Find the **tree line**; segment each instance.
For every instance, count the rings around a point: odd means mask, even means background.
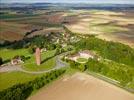
[[[110,41],[110,42],[103,40],[93,37],[89,37],[85,39],[82,39],[78,42],[73,45],[75,46],[77,51],[82,50],[80,49],[85,49],[97,51],[99,55],[103,57],[105,59],[109,59],[117,62],[120,63],[128,65],[132,67],[134,67],[134,49],[129,47],[129,46],[123,44]]]

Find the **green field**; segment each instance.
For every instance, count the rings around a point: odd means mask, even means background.
[[[39,14],[1,14],[0,17],[0,19],[10,19],[21,18],[28,17],[39,16]]]
[[[26,60],[22,65],[25,70],[32,71],[37,71],[46,70],[50,69],[54,67],[56,63],[56,58],[54,57],[56,50],[49,51],[43,52],[41,56],[42,60],[43,61],[41,65],[39,66],[36,65],[35,60],[34,54],[29,54],[28,50],[26,49],[19,49],[15,50],[7,49],[1,49],[0,51],[0,55],[3,59],[4,60],[8,60],[14,57],[14,56],[19,55],[30,56],[30,59]],[[0,73],[0,90],[5,89],[12,86],[13,85],[20,83],[24,83],[28,81],[30,81],[36,78],[37,77],[41,76],[42,74],[35,75],[31,74],[28,74],[20,72],[11,72],[7,73]]]
[[[17,50],[11,49],[0,49],[0,58],[1,56],[3,60],[9,60],[13,58],[14,56],[18,55],[31,56],[31,53],[30,55],[27,49],[15,49]]]
[[[43,75],[44,74],[38,74],[36,75],[32,74],[28,74],[20,72],[10,72],[8,73],[0,73],[0,91],[7,88],[12,86],[16,84],[23,83],[33,80],[37,77],[39,77]]]
[[[35,62],[35,58],[33,54],[31,57],[31,58],[26,61],[25,62],[23,65],[23,67],[25,70],[34,71],[47,70],[53,68],[55,66],[56,62],[55,59],[56,61],[55,57],[53,57],[55,54],[56,50],[51,50],[53,51],[49,51],[42,53],[41,57],[42,61],[41,65],[39,66],[37,66]]]
[[[85,58],[79,58],[78,57],[77,62],[82,63],[86,63],[88,60]]]
[[[55,65],[55,57],[54,57],[56,50],[48,51],[44,52],[41,54],[42,64],[39,66],[37,66],[35,62],[35,58],[34,54],[30,54],[27,49],[19,49],[15,50],[9,49],[1,49],[0,52],[0,58],[1,56],[3,60],[6,61],[10,61],[13,57],[17,55],[21,56],[22,55],[26,57],[30,57],[30,59],[26,60],[22,65],[25,70],[34,71],[46,70],[54,67]]]

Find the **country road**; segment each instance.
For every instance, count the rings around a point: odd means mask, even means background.
[[[11,72],[18,71],[30,74],[39,74],[49,72],[53,70],[60,69],[60,68],[69,66],[69,64],[65,62],[64,62],[60,59],[60,55],[61,56],[65,54],[67,53],[62,53],[64,54],[58,55],[56,57],[56,65],[54,66],[55,67],[49,70],[39,71],[34,72],[36,71],[28,71],[22,68],[21,65],[8,65],[0,68],[0,73],[5,72]]]

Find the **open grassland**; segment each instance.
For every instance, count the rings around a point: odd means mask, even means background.
[[[17,84],[23,83],[33,80],[38,77],[42,76],[43,74],[34,75],[32,74],[28,74],[20,72],[11,72],[7,73],[0,73],[0,91],[4,89],[8,89],[7,88]]]
[[[124,11],[116,12],[112,11],[96,10],[92,10],[90,11],[82,11],[76,16],[72,16],[72,20],[74,17],[75,19],[77,21],[66,24],[67,27],[73,32],[81,34],[93,34],[98,35],[99,38],[105,39],[109,41],[115,41],[127,44],[133,47],[134,45],[134,32],[133,34],[134,28],[134,16],[133,11],[129,11],[123,12]]]
[[[14,56],[18,55],[22,56],[20,55],[29,56],[30,55],[27,49],[15,49],[17,50],[11,49],[0,49],[0,58],[1,56],[3,60],[9,60],[13,58]]]

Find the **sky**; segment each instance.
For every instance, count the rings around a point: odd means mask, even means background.
[[[79,2],[84,3],[108,3],[121,4],[134,4],[134,0],[0,0],[1,3],[14,3],[12,2],[21,3],[31,3],[44,2],[57,3],[81,3]]]

